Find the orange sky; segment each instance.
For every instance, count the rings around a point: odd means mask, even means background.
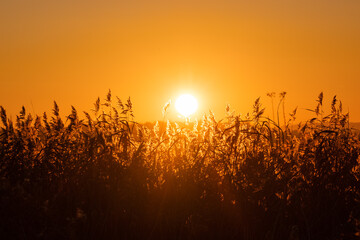
[[[335,94],[342,100],[346,110],[350,109],[351,121],[360,121],[360,0],[273,0],[251,1],[229,0],[218,1],[210,0],[175,0],[169,1],[161,0],[107,1],[85,0],[74,1],[36,0],[0,1],[0,103],[10,114],[16,114],[24,104],[31,113],[50,112],[53,100],[57,101],[63,114],[70,114],[70,104],[82,111],[92,109],[94,100],[99,96],[104,98],[108,89],[123,99],[131,95],[137,121],[150,121],[162,118],[161,112],[163,105],[183,92],[190,92],[199,99],[200,114],[211,108],[220,119],[228,102],[239,113],[247,113],[257,97],[262,97],[264,105],[268,105],[267,92],[288,92],[286,105],[289,111],[298,105],[300,117],[304,116],[305,108],[315,108],[317,95],[323,90],[327,105]]]

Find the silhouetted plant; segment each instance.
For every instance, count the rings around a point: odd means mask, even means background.
[[[359,231],[360,213],[360,199],[359,134],[348,127],[349,115],[342,113],[342,104],[334,97],[331,106],[331,113],[326,116],[323,110],[323,93],[319,95],[317,107],[313,111],[316,116],[295,128],[296,108],[286,120],[284,106],[285,92],[280,94],[276,121],[263,116],[264,112],[259,99],[255,101],[253,113],[245,116],[235,115],[227,105],[225,119],[217,120],[212,112],[204,116],[202,120],[191,123],[159,122],[152,124],[135,123],[131,100],[127,100],[125,104],[117,97],[115,104],[110,90],[104,100],[96,99],[92,113],[84,112],[85,118],[81,120],[74,106],[64,121],[61,117],[59,107],[55,101],[51,118],[46,115],[33,117],[23,107],[14,124],[7,116],[4,108],[0,107],[1,128],[0,137],[0,236],[4,238],[21,239],[29,238],[66,239],[197,239],[355,239]],[[285,123],[280,125],[279,114],[281,106]],[[276,95],[272,93],[268,95],[273,99]]]

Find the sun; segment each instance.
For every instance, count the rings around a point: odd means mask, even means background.
[[[191,114],[195,113],[198,107],[198,103],[197,99],[193,96],[189,94],[183,94],[178,97],[175,103],[175,107],[178,112],[183,116],[186,118],[190,116]]]

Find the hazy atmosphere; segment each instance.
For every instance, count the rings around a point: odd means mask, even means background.
[[[182,93],[190,93],[200,101],[196,117],[211,109],[221,118],[227,103],[239,113],[245,113],[250,110],[255,99],[260,96],[265,106],[269,106],[268,92],[287,92],[286,107],[288,112],[297,106],[300,120],[306,109],[316,107],[316,99],[320,92],[324,92],[326,107],[335,94],[343,102],[345,111],[350,111],[350,121],[360,121],[360,23],[360,2],[355,0],[255,1],[143,1],[99,1],[91,0],[67,1],[39,0],[33,1],[15,0],[0,2],[0,104],[14,117],[24,104],[30,113],[39,114],[51,110],[54,99],[60,104],[61,114],[70,114],[70,106],[89,111],[98,96],[104,96],[110,88],[113,94],[125,100],[130,96],[134,103],[136,121],[152,121],[162,118],[162,107],[169,99],[173,100]]]
[[[0,0],[0,239],[40,239],[179,240],[360,240],[360,0],[110,0]]]

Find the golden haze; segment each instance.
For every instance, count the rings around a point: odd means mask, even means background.
[[[315,99],[322,90],[329,102],[335,93],[344,102],[345,108],[350,110],[350,121],[360,121],[359,95],[360,83],[360,1],[309,1],[193,1],[75,1],[20,1],[1,1],[0,6],[0,87],[0,104],[12,114],[16,114],[24,104],[31,112],[39,114],[52,108],[52,99],[57,101],[64,114],[69,114],[71,105],[84,110],[90,109],[97,96],[102,96],[111,88],[113,94],[125,99],[130,95],[134,103],[135,114],[138,121],[150,121],[162,118],[161,109],[166,102],[187,91],[199,99],[199,114],[211,108],[217,116],[222,116],[227,102],[239,112],[247,113],[257,96],[262,96],[264,104],[270,104],[265,93],[288,91],[286,106],[290,109],[299,106],[300,117],[305,111],[301,109],[316,106]]]

